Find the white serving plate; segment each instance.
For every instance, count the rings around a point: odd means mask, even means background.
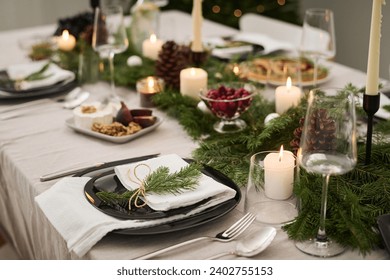
[[[156,122],[151,126],[144,128],[141,130],[135,133],[130,135],[122,136],[117,137],[108,135],[93,131],[91,129],[87,129],[76,126],[73,118],[70,118],[65,121],[66,125],[77,132],[90,136],[115,143],[125,143],[144,135],[154,130],[159,126],[160,126],[163,121],[164,120],[160,117],[156,116]]]

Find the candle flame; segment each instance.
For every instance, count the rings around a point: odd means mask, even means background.
[[[147,80],[148,84],[148,87],[151,89],[153,89],[155,85],[155,80],[152,78],[148,78],[148,82]]]
[[[150,40],[153,44],[154,43],[157,41],[157,36],[155,34],[151,34],[150,36]]]
[[[286,86],[288,90],[291,89],[292,85],[292,80],[290,76],[287,78],[286,85]]]
[[[283,146],[282,144],[280,149],[279,156],[279,162],[281,162],[283,157],[283,153],[284,149],[283,150]]]
[[[234,65],[233,69],[233,73],[236,75],[238,75],[240,71],[240,69],[238,65]]]
[[[196,74],[196,72],[195,68],[191,68],[190,73],[191,76],[195,76]]]
[[[68,40],[69,38],[69,31],[65,29],[65,31],[64,29],[62,33],[62,37],[64,40]]]

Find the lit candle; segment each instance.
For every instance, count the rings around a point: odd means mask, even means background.
[[[183,69],[180,73],[180,92],[184,95],[186,95],[192,97],[199,100],[199,96],[200,90],[208,88],[207,87],[208,75],[206,71],[200,68],[185,68],[187,69]]]
[[[154,106],[153,101],[152,99],[154,95],[161,92],[164,88],[164,83],[162,79],[161,78],[149,76],[149,77],[139,80],[136,85],[137,90],[140,94],[140,103],[142,107],[152,107]]]
[[[236,64],[235,63],[232,70],[235,75],[238,76],[240,75],[240,67]]]
[[[295,158],[293,154],[288,151],[284,151],[282,146],[279,153],[277,152],[268,153],[264,160],[264,185],[265,195],[269,198],[277,200],[283,200],[287,199],[292,196],[293,188],[294,176]]]
[[[201,34],[202,26],[202,0],[193,0],[192,18],[193,36],[193,40],[191,46],[191,50],[194,52],[203,52],[202,37],[202,32]]]
[[[373,0],[371,23],[370,33],[369,50],[367,68],[366,95],[378,95],[379,71],[380,48],[381,26],[381,22],[382,18],[381,9],[382,4],[386,4],[384,0]]]
[[[275,95],[275,99],[276,113],[281,114],[282,114],[290,108],[290,107],[297,106],[300,101],[301,97],[301,91],[299,87],[293,86],[292,87],[292,82],[290,77],[288,77],[286,84],[286,86],[280,86],[276,88]]]
[[[163,43],[163,41],[157,38],[155,34],[152,34],[149,39],[144,40],[142,46],[142,50],[143,56],[147,57],[153,60],[157,60],[160,49],[161,50]]]
[[[62,35],[57,38],[57,44],[59,49],[65,51],[69,51],[73,50],[76,44],[76,40],[74,36],[71,34],[70,34],[68,30],[63,30]]]

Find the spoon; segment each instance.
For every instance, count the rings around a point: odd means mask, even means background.
[[[90,93],[86,91],[82,91],[80,87],[77,87],[74,89],[66,95],[65,100],[64,98],[63,108],[68,109],[72,109],[78,106],[88,99]]]
[[[274,238],[276,234],[276,229],[273,227],[264,227],[259,230],[254,231],[244,237],[237,242],[236,246],[234,251],[224,252],[213,256],[207,259],[209,260],[216,259],[228,255],[234,255],[242,257],[251,257],[257,255],[266,249],[270,245]]]

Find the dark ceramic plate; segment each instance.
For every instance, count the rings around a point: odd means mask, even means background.
[[[115,193],[122,193],[126,190],[115,174],[114,167],[101,167],[104,169],[95,168],[86,172],[77,174],[77,176],[89,176],[93,178],[86,184],[84,191],[88,202],[100,211],[115,218],[128,220],[135,219],[148,219],[148,220],[165,218],[173,215],[184,214],[200,206],[208,201],[208,199],[202,201],[196,204],[167,211],[156,211],[147,207],[131,210],[121,205],[108,205],[100,200],[96,193],[103,190]],[[115,231],[116,233],[132,235],[147,235],[164,233],[177,231],[201,225],[212,221],[226,214],[235,208],[238,204],[241,198],[241,193],[239,188],[234,182],[224,175],[216,170],[208,166],[204,166],[202,172],[206,175],[211,177],[215,180],[235,190],[237,195],[229,200],[215,206],[209,208],[201,212],[187,217],[183,219],[144,228],[130,229],[123,229]],[[186,160],[188,163],[192,160]],[[130,159],[128,163],[133,161]]]
[[[377,221],[379,228],[381,234],[385,245],[388,252],[390,255],[390,214],[385,214],[378,217]]]
[[[40,87],[29,90],[16,90],[12,85],[5,83],[0,83],[0,99],[10,99],[29,98],[48,95],[60,93],[64,92],[69,91],[77,86],[77,81],[74,79],[70,80],[65,80],[56,84],[49,86]],[[8,76],[7,75],[6,71],[0,71],[0,80],[6,80]]]

